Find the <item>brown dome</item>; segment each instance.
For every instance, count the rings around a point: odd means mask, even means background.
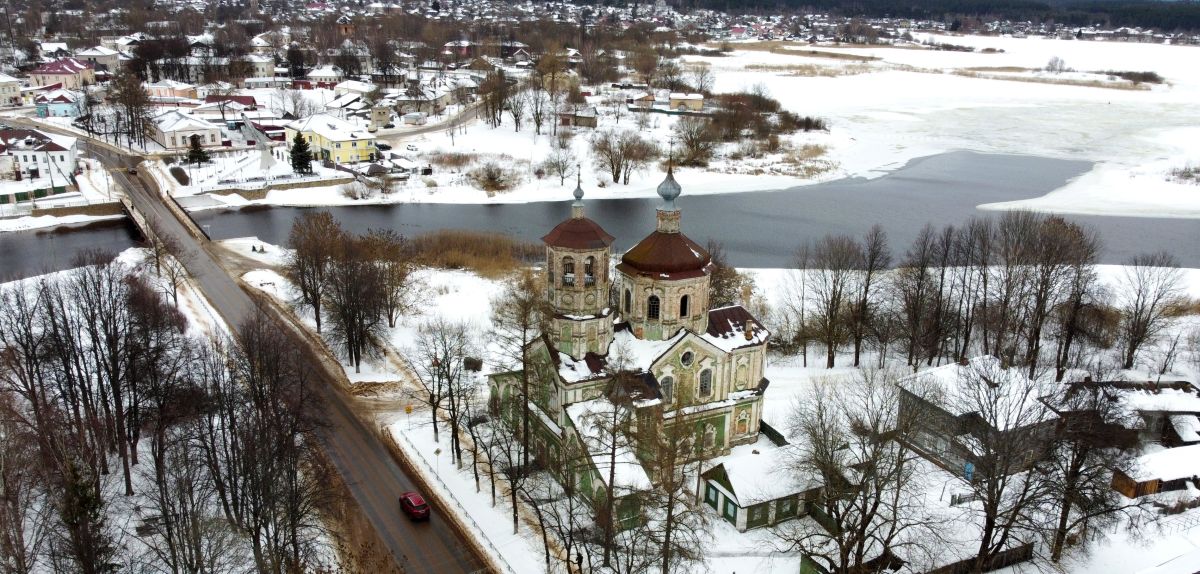
[[[665,274],[672,278],[684,278],[698,276],[707,272],[712,258],[705,249],[681,233],[671,233],[655,231],[625,253],[621,265],[643,274]]]
[[[608,234],[599,224],[585,217],[574,217],[563,221],[542,238],[543,242],[552,247],[581,250],[606,248],[612,244],[614,237]]]

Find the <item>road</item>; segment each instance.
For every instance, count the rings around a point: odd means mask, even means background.
[[[413,136],[444,131],[452,127],[458,127],[476,118],[482,102],[476,102],[466,105],[459,114],[447,121],[394,132],[385,134],[382,130],[376,134],[377,139],[391,143],[401,142]]]
[[[375,431],[355,415],[355,398],[345,393],[336,382],[343,374],[340,366],[317,360],[320,370],[314,379],[327,407],[325,415],[328,425],[321,438],[327,454],[342,476],[352,495],[403,571],[411,574],[483,571],[484,566],[452,527],[435,512],[430,523],[414,524],[400,514],[397,500],[400,492],[417,489],[414,482],[394,460]],[[162,202],[157,191],[146,186],[146,178],[130,176],[124,171],[140,162],[140,158],[113,152],[100,146],[83,143],[80,149],[86,149],[113,172],[116,185],[125,190],[136,209],[144,215],[151,226],[183,246],[181,260],[198,286],[229,325],[236,326],[257,311],[256,303],[221,266],[214,251],[221,248],[196,240]]]

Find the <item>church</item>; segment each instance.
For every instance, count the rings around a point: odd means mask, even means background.
[[[675,201],[682,191],[670,168],[657,190],[663,201],[657,209],[657,228],[613,262],[613,236],[584,214],[583,191],[577,186],[570,216],[542,238],[545,245],[544,296],[553,313],[544,334],[531,345],[529,383],[531,457],[555,469],[564,453],[585,453],[573,474],[578,489],[602,501],[611,475],[615,496],[622,497],[652,488],[654,480],[643,457],[646,451],[635,444],[621,445],[614,453],[596,421],[621,415],[636,424],[689,429],[688,441],[706,458],[727,454],[733,446],[757,441],[767,381],[764,375],[768,331],[741,305],[709,309],[710,277],[714,266],[708,251],[681,232],[681,212]],[[489,381],[492,405],[512,421],[521,419],[522,371],[491,374]],[[614,380],[622,380],[620,407],[614,400]]]

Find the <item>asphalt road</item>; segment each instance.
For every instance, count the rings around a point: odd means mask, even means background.
[[[401,569],[410,574],[484,571],[483,564],[438,512],[437,507],[429,523],[412,523],[399,512],[398,493],[417,489],[413,481],[393,459],[374,430],[353,413],[355,398],[344,393],[335,382],[343,374],[330,371],[341,367],[318,360],[321,370],[314,379],[326,405],[327,429],[322,432],[323,446],[371,524],[392,553]],[[197,241],[165,206],[155,190],[146,186],[148,178],[129,176],[124,170],[141,161],[136,157],[116,153],[85,143],[81,146],[111,169],[116,183],[125,190],[134,205],[160,233],[170,236],[183,247],[181,260],[197,284],[229,325],[235,326],[255,313],[256,303],[221,266],[213,250],[219,248]]]

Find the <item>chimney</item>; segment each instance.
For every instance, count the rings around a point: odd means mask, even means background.
[[[744,335],[746,340],[749,341],[753,340],[754,336],[755,328],[756,327],[753,321],[747,319],[744,329]]]

